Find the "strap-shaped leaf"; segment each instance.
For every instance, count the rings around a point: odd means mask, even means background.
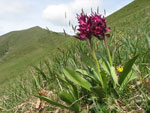
[[[65,76],[71,81],[80,86],[90,91],[91,91],[90,88],[92,87],[90,83],[80,75],[75,71],[67,68],[65,68],[64,71]]]
[[[135,61],[138,57],[139,56],[136,56],[134,57],[128,61],[125,65],[124,70],[120,75],[119,78],[120,76],[119,82],[120,86],[126,78],[129,73],[130,72]]]
[[[98,97],[99,97],[100,100],[104,98],[106,95],[104,89],[99,86],[94,86],[96,87],[92,87],[91,89],[94,94]]]
[[[110,73],[110,70],[108,65],[108,61],[107,61],[102,57],[99,61],[101,67],[108,73]]]
[[[110,69],[111,75],[116,85],[117,83],[118,85],[118,80],[115,68],[112,66],[110,66]]]
[[[33,75],[31,74],[33,77],[35,81],[35,83],[38,89],[41,89],[40,83],[39,82],[34,74]]]
[[[131,70],[126,77],[121,85],[123,87],[124,87],[128,84],[127,83],[136,78],[137,78],[138,73],[135,71],[133,71]]]
[[[84,63],[85,64],[87,65],[85,66],[90,66],[92,68],[96,69],[95,63],[93,61],[90,57],[85,54],[82,54],[81,59]]]
[[[150,36],[149,38],[148,34],[146,34],[146,38],[147,44],[150,50]]]
[[[61,99],[62,100],[66,102],[68,104],[72,104],[75,100],[69,93],[65,91],[61,91],[59,94],[59,96]]]
[[[96,82],[98,82],[98,81],[94,76],[97,76],[95,75],[93,76],[93,75],[87,73],[87,71],[80,69],[76,69],[76,72],[78,72],[90,78]]]
[[[42,69],[37,68],[39,67],[34,66],[35,70],[37,70],[38,73],[42,75],[43,79],[46,79],[44,80],[48,81],[48,77],[46,75],[42,70]]]
[[[109,66],[111,65],[102,57],[103,58],[99,60],[100,63],[102,67],[105,71],[111,75],[115,85],[115,87],[117,83],[118,85],[118,80],[115,68],[113,66]]]
[[[108,79],[105,72],[103,71],[101,71],[102,78],[104,82],[104,89],[107,90],[108,86]]]
[[[62,100],[68,104],[71,105],[70,107],[72,108],[74,111],[79,112],[79,105],[78,102],[74,103],[76,101],[73,96],[66,91],[62,91],[60,93],[59,96],[61,99]],[[72,105],[71,105],[72,104]]]
[[[47,97],[41,96],[35,96],[37,97],[43,100],[44,100],[50,104],[54,106],[55,106],[59,107],[63,109],[67,109],[72,110],[71,108],[58,103],[51,100]]]

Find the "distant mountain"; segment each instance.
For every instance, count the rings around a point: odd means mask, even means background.
[[[56,54],[57,48],[63,48],[68,42],[71,39],[70,36],[66,36],[62,33],[58,33],[47,30],[37,26],[24,30],[20,31],[16,31],[10,32],[2,36],[0,36],[0,84],[13,77],[17,76],[23,72],[32,64],[37,64],[35,63],[41,62],[39,61],[47,56],[49,56],[50,59],[53,55],[54,54]]]

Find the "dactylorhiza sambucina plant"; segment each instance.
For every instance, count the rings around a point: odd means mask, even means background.
[[[115,89],[119,87],[117,87],[118,85],[121,90],[124,86],[126,86],[129,81],[133,79],[134,71],[132,70],[132,66],[137,58],[137,56],[134,57],[127,62],[123,68],[123,70],[118,72],[119,76],[118,78],[115,67],[114,68],[113,63],[109,49],[106,37],[111,37],[108,33],[111,29],[106,25],[106,21],[105,17],[96,13],[92,13],[91,15],[87,15],[83,13],[81,13],[77,18],[79,23],[78,28],[78,32],[76,38],[87,42],[90,48],[90,52],[92,56],[93,60],[91,61],[91,58],[86,57],[84,60],[89,60],[86,62],[90,62],[93,64],[88,66],[88,70],[87,68],[82,68],[78,69],[77,66],[74,70],[69,67],[63,68],[63,73],[57,73],[60,80],[63,81],[63,85],[60,87],[61,91],[59,94],[60,99],[65,102],[68,106],[57,103],[46,97],[37,96],[40,98],[46,101],[52,105],[65,109],[73,110],[74,111],[78,113],[78,112],[82,111],[81,105],[82,106],[89,103],[92,99],[100,101],[104,98],[108,99],[107,98],[108,95],[113,93]],[[94,49],[94,44],[92,40],[92,38],[96,38],[99,40],[104,42],[105,48],[107,55],[105,56],[109,57],[106,59],[102,57],[98,58]],[[81,100],[85,99],[85,101],[80,102],[82,101]]]
[[[112,63],[112,61],[110,53],[108,47],[107,42],[105,38],[108,37],[110,37],[110,34],[106,34],[110,31],[110,27],[107,27],[106,21],[105,17],[96,13],[95,14],[93,13],[90,15],[89,16],[83,13],[82,12],[79,16],[78,14],[77,20],[78,18],[79,27],[78,25],[79,29],[78,27],[79,34],[78,32],[76,38],[80,39],[81,40],[86,40],[88,43],[91,49],[92,54],[93,58],[95,61],[97,69],[98,75],[99,77],[98,78],[102,86],[102,88],[106,89],[107,86],[105,84],[103,78],[105,77],[102,77],[101,72],[100,65],[95,53],[92,42],[92,38],[95,37],[99,39],[99,40],[103,40],[105,44],[105,48],[106,48],[109,59],[110,67],[111,65],[112,75],[113,79],[115,84],[119,83],[117,81],[117,77],[114,70],[116,68],[113,68]]]
[[[132,79],[133,72],[131,72],[132,66],[135,61],[137,58],[137,56],[128,61],[124,67],[124,71],[119,73],[120,75],[118,78],[115,67],[114,68],[113,63],[109,49],[106,37],[110,37],[110,34],[107,33],[110,31],[110,27],[107,27],[107,22],[105,17],[101,15],[96,13],[92,13],[91,15],[87,15],[83,12],[77,17],[79,25],[78,26],[78,31],[77,36],[74,36],[77,38],[81,40],[86,41],[88,42],[89,46],[91,49],[91,53],[96,65],[97,70],[97,74],[95,75],[96,81],[99,81],[104,91],[107,91],[107,88],[110,86],[106,83],[108,83],[108,79],[107,75],[109,74],[111,77],[113,81],[113,85],[115,89],[117,85],[120,86],[122,86],[126,84]],[[106,47],[104,47],[107,53],[108,59],[108,61],[103,58],[99,59],[97,59],[97,56],[96,56],[92,41],[92,37],[93,38],[95,37],[101,41],[103,41],[105,46]],[[122,68],[123,70],[123,67]]]

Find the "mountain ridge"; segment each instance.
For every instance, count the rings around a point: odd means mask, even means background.
[[[68,45],[68,41],[71,39],[69,35],[66,36],[65,34],[61,33],[53,32],[46,29],[44,29],[38,26],[35,26],[27,29],[17,31],[13,31],[8,33],[1,36],[0,37],[0,79],[0,84],[5,82],[10,79],[8,78],[14,77],[19,75],[31,65],[33,64],[37,64],[41,60],[47,57],[53,58],[54,54],[57,54],[57,48],[59,47],[63,49],[64,47]]]

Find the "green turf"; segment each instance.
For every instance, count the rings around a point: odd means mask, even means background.
[[[62,33],[57,33],[49,31],[45,29],[43,29],[37,26],[26,30],[18,31],[11,32],[6,34],[2,36],[0,36],[0,86],[1,84],[1,87],[4,82],[6,84],[9,80],[18,76],[25,72],[25,71],[29,69],[27,68],[33,64],[37,64],[38,63],[47,56],[50,58],[52,58],[54,54],[57,54],[57,48],[61,48],[65,46],[66,45],[68,40],[70,40],[68,35],[66,38],[65,35]]]
[[[150,1],[148,0],[134,0],[133,2],[116,12],[111,15],[107,17],[107,20],[112,29],[114,28],[114,27],[123,32],[127,32],[132,30],[136,31],[138,29],[149,30],[146,28],[141,28],[144,27],[149,27],[150,21],[149,19],[150,15],[149,11],[150,9]],[[134,34],[136,33],[135,31]]]

